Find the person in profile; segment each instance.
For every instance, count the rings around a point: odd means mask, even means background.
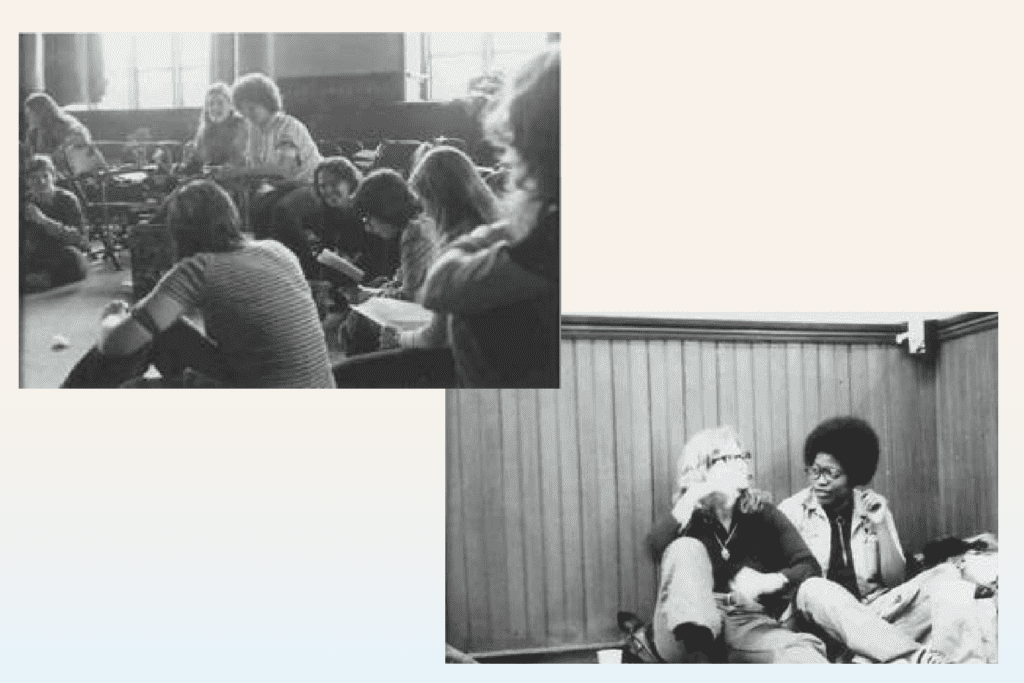
[[[421,302],[429,309],[449,314],[449,340],[462,387],[559,387],[560,165],[560,54],[557,48],[550,48],[527,61],[486,123],[491,138],[504,147],[514,190],[507,198],[503,221],[478,228],[451,243],[430,268],[423,287]]]

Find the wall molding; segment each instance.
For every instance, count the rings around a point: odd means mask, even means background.
[[[603,317],[572,315],[562,315],[562,339],[616,340],[621,339],[646,340],[711,340],[715,341],[835,343],[887,345],[895,345],[895,337],[906,330],[906,325],[892,324],[813,323],[678,319],[656,319],[633,317]]]
[[[998,312],[982,312],[980,313],[967,313],[937,322],[936,326],[937,338],[941,342],[997,328],[998,324]]]

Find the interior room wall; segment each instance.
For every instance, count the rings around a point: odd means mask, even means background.
[[[655,599],[657,570],[643,543],[654,522],[668,513],[677,458],[687,438],[703,428],[731,423],[754,453],[754,483],[780,501],[806,485],[802,459],[803,440],[818,422],[833,415],[854,414],[867,418],[881,437],[881,459],[872,487],[889,498],[905,551],[912,554],[937,537],[997,531],[996,470],[997,330],[994,315],[945,336],[933,357],[913,356],[895,342],[900,325],[773,324],[762,327],[713,321],[675,330],[640,326],[600,327],[563,321],[561,390],[464,390],[447,392],[446,641],[461,649],[474,652],[610,643],[620,638],[615,616],[621,608],[649,617]]]

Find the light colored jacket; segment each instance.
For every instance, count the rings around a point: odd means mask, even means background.
[[[276,112],[265,128],[258,128],[250,122],[248,126],[248,139],[246,151],[246,166],[275,165],[285,169],[289,179],[312,182],[315,168],[323,159],[306,126],[299,120],[283,112]]]
[[[853,508],[850,541],[851,558],[857,581],[858,590],[864,600],[869,600],[886,588],[882,580],[878,539],[873,525],[867,517],[864,498],[872,490],[864,488],[855,488],[853,494]],[[778,509],[793,523],[827,576],[831,547],[831,525],[825,512],[809,486],[778,504]],[[900,555],[904,554],[900,544],[893,517],[886,501],[885,523]]]

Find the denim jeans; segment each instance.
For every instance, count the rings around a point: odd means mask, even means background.
[[[661,561],[661,579],[654,619],[654,640],[659,654],[666,662],[681,661],[684,653],[672,632],[679,624],[689,623],[707,627],[716,639],[720,637],[727,650],[728,661],[734,663],[827,663],[824,644],[815,635],[793,631],[765,612],[759,605],[736,605],[729,595],[713,593],[712,567],[705,548],[697,539],[683,537],[675,540],[666,549]]]

